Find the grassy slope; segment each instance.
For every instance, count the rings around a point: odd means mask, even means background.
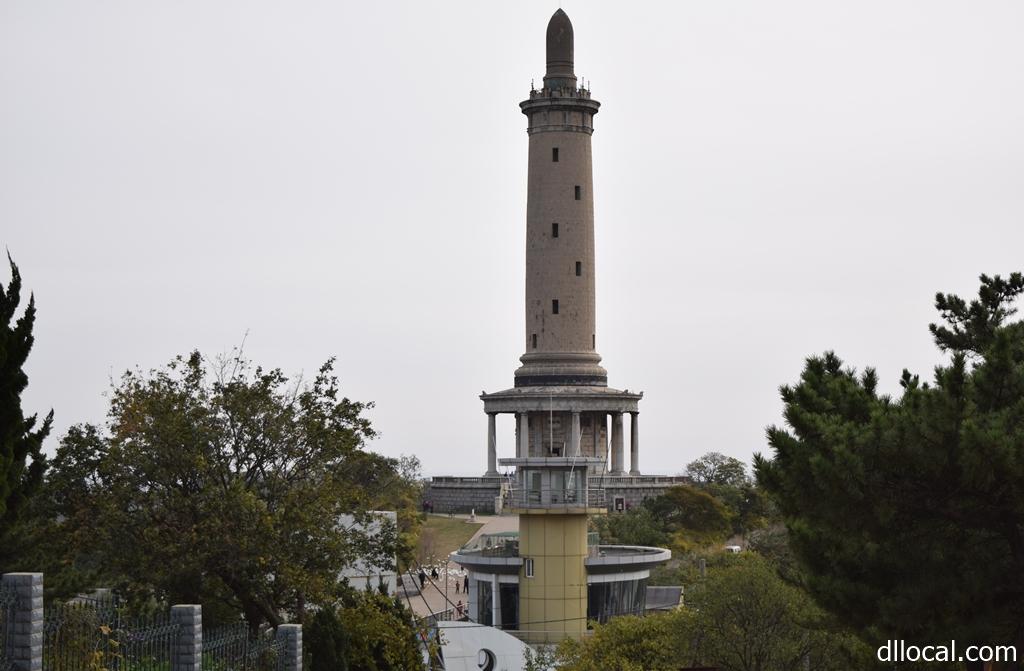
[[[422,564],[431,564],[464,545],[482,525],[478,523],[468,523],[464,519],[454,518],[449,518],[445,515],[428,515],[426,520],[421,527],[416,552],[416,556]]]

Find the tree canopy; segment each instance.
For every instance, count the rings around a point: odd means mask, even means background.
[[[557,648],[560,671],[603,669],[611,671],[675,671],[682,668],[712,667],[726,671],[840,671],[876,668],[869,648],[835,628],[831,619],[800,589],[781,580],[771,562],[754,553],[720,557],[705,578],[686,588],[686,605],[681,609],[642,617],[622,616],[595,627],[593,635],[580,641],[566,641]]]
[[[689,485],[677,485],[667,489],[662,495],[648,499],[642,505],[626,512],[593,518],[593,523],[600,533],[602,542],[633,545],[670,546],[674,549],[684,551],[693,547],[723,540],[731,530],[731,514],[724,504],[708,492]]]
[[[23,369],[34,342],[33,329],[36,314],[34,296],[30,296],[23,314],[14,322],[21,300],[22,279],[18,268],[8,254],[12,277],[6,289],[0,284],[0,568],[9,568],[11,557],[6,555],[13,543],[9,537],[19,516],[31,497],[41,486],[47,462],[41,451],[42,442],[50,432],[53,415],[52,410],[37,427],[37,415],[25,416],[21,403],[21,395],[29,381]]]
[[[1024,279],[1016,273],[1007,278],[982,276],[978,299],[969,303],[955,296],[938,293],[935,304],[945,324],[929,327],[939,348],[952,354],[950,363],[936,367],[931,385],[904,370],[898,399],[879,394],[877,373],[870,368],[859,374],[832,352],[809,358],[797,384],[781,388],[786,426],[768,428],[768,439],[774,453],[770,460],[759,455],[755,460],[758,479],[777,503],[786,523],[791,548],[804,568],[806,585],[817,601],[873,642],[895,637],[928,644],[953,638],[966,643],[1015,643],[1024,650],[1024,477],[1024,325],[1006,320],[1013,314],[1012,302],[1024,291]]]
[[[717,452],[710,452],[686,465],[685,473],[697,486],[718,485],[723,485],[739,487],[749,483],[746,465],[743,461]]]
[[[377,566],[393,565],[395,554],[409,554],[393,524],[372,537],[339,524],[341,514],[352,513],[366,521],[367,510],[415,505],[416,496],[404,493],[415,484],[415,463],[404,465],[362,449],[375,434],[363,413],[370,405],[342,398],[329,360],[309,382],[291,381],[280,371],[255,367],[239,355],[209,363],[195,352],[155,371],[127,371],[112,391],[108,426],[75,425],[63,440],[46,483],[44,526],[38,533],[69,571],[80,570],[77,581],[58,574],[57,584],[74,591],[84,582],[115,581],[124,591],[188,603],[220,604],[244,615],[251,626],[280,623],[285,613],[301,619],[305,604],[332,604],[340,594],[339,571],[357,557]]]
[[[412,612],[399,601],[371,591],[361,592],[349,589],[338,605],[320,609],[315,615],[304,639],[304,646],[309,652],[310,671],[346,671],[350,669],[362,671],[415,671],[425,668],[421,643],[426,645],[429,657],[438,659],[438,648],[436,638],[428,637],[426,631],[414,625]]]

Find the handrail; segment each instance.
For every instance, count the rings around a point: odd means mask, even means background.
[[[534,489],[530,488],[516,487],[508,490],[503,502],[505,506],[515,508],[583,507],[603,507],[605,503],[605,493],[603,489],[549,488]]]

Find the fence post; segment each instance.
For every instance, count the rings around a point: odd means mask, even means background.
[[[202,661],[202,610],[201,605],[172,605],[171,610],[171,623],[178,625],[176,636],[171,652],[170,671],[201,671]]]
[[[2,575],[2,582],[15,592],[17,599],[14,621],[11,661],[17,671],[42,671],[42,654],[44,623],[43,602],[43,573],[7,573]]]
[[[284,624],[278,626],[276,636],[283,641],[282,650],[284,656],[283,671],[302,671],[302,624]]]

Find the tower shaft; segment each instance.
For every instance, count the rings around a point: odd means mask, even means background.
[[[596,306],[593,187],[591,137],[594,117],[600,106],[585,88],[577,88],[572,62],[572,28],[567,19],[560,24],[554,17],[548,31],[548,68],[542,89],[531,91],[529,99],[519,104],[528,121],[529,144],[526,255],[525,351],[520,360],[524,365],[516,371],[516,386],[607,386],[607,376],[596,350]]]

